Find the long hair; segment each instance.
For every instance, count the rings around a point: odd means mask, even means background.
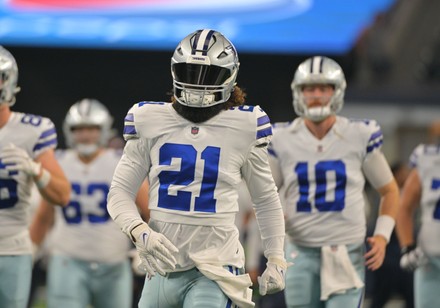
[[[237,86],[234,86],[234,89],[229,98],[226,102],[209,107],[203,108],[198,108],[190,107],[183,105],[176,101],[175,97],[171,95],[171,101],[176,112],[184,118],[194,123],[201,123],[206,121],[210,119],[220,113],[221,111],[226,110],[232,107],[242,106],[245,102],[246,94],[244,90]]]

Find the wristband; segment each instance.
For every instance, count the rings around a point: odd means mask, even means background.
[[[416,244],[412,244],[407,246],[406,246],[401,249],[401,254],[402,256],[407,253],[415,249],[416,249]]]
[[[393,230],[395,225],[395,221],[391,216],[387,215],[380,215],[377,219],[375,229],[374,231],[374,235],[380,235],[384,237],[386,239],[387,243],[390,241],[391,234]]]
[[[49,183],[51,178],[51,174],[46,170],[44,169],[42,169],[42,174],[39,179],[35,181],[36,184],[39,189],[44,189]]]

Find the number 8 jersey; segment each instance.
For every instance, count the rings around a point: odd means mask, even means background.
[[[31,249],[31,245],[27,230],[28,228],[31,204],[31,194],[33,187],[33,179],[27,176],[22,172],[10,172],[5,169],[5,165],[0,161],[0,245],[2,254],[23,254],[30,253]],[[0,130],[0,149],[11,143],[18,147],[23,149],[34,159],[44,152],[57,146],[57,135],[53,122],[47,118],[35,115],[16,112],[12,112],[8,122]]]
[[[286,232],[295,243],[303,246],[316,247],[331,244],[350,244],[363,242],[366,232],[365,204],[363,192],[365,181],[365,163],[371,155],[378,154],[383,155],[380,151],[383,140],[381,129],[374,120],[355,121],[343,117],[337,116],[335,124],[321,141],[315,137],[306,126],[302,117],[290,123],[275,125],[273,139],[269,146],[270,160],[275,180],[279,188],[286,218]],[[374,175],[370,181],[374,187],[380,187],[393,179],[391,173],[383,171],[383,175]]]

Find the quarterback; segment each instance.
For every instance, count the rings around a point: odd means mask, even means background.
[[[288,307],[358,307],[363,294],[364,266],[364,240],[366,233],[366,225],[363,190],[366,178],[381,195],[380,214],[373,237],[367,239],[370,250],[365,254],[366,265],[371,271],[379,268],[383,261],[386,246],[394,226],[398,203],[398,189],[388,164],[381,150],[383,137],[380,126],[373,120],[354,120],[336,115],[342,108],[346,82],[342,69],[333,59],[317,56],[305,60],[296,70],[292,84],[294,110],[300,117],[289,123],[275,125],[273,139],[269,146],[270,162],[276,184],[282,194],[288,239],[286,259],[296,264],[287,270],[285,295]]]

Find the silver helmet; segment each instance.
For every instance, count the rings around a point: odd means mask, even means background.
[[[18,73],[18,68],[15,60],[11,53],[0,45],[0,104],[5,103],[10,106],[14,105],[15,101],[15,94],[19,92],[21,88],[17,87]]]
[[[346,80],[342,69],[338,63],[328,57],[316,56],[306,60],[299,65],[295,73],[294,78],[291,84],[291,88],[293,93],[293,103],[295,111],[297,115],[306,117],[313,121],[320,121],[328,117],[329,115],[338,113],[342,108],[344,101],[344,97],[346,86]],[[329,84],[334,86],[334,93],[327,105],[316,108],[308,108],[302,93],[303,86],[312,84]]]
[[[68,111],[63,124],[63,130],[66,140],[66,144],[70,147],[77,147],[73,138],[72,129],[76,127],[85,126],[98,126],[101,131],[100,135],[99,146],[106,146],[112,134],[112,128],[113,118],[106,107],[102,103],[95,99],[85,98],[73,104]]]
[[[173,81],[174,98],[181,104],[187,106],[200,108],[213,106],[227,101],[233,91],[239,68],[239,62],[236,50],[232,43],[222,34],[213,30],[206,29],[199,30],[185,37],[176,48],[171,60],[171,70]]]

